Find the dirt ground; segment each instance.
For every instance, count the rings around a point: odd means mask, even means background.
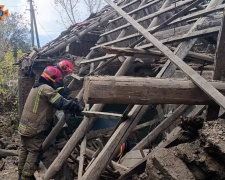
[[[8,158],[1,159],[0,161],[0,165],[1,167],[4,162],[4,164],[2,170],[1,169],[0,174],[1,180],[17,180],[18,178],[18,172],[17,167],[18,161],[18,157],[6,157]]]
[[[18,178],[18,172],[17,168],[18,162],[18,156],[10,156],[6,157],[0,157],[0,179],[3,180],[17,180]],[[1,131],[0,145],[0,149],[12,150],[16,150],[18,152],[20,137],[18,133],[16,132],[11,136],[13,137],[9,137],[5,136],[8,135],[7,128],[5,128],[4,131]],[[7,133],[4,133],[5,132]]]

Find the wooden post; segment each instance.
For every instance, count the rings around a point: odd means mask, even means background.
[[[224,59],[225,55],[224,47],[225,41],[225,12],[224,10],[224,14],[222,22],[221,29],[218,36],[218,40],[216,53],[215,62],[215,67],[213,79],[216,80],[220,80],[224,81],[225,79],[225,63]],[[206,119],[206,121],[214,120],[218,118],[218,116],[220,108],[218,105],[210,105],[208,108]]]

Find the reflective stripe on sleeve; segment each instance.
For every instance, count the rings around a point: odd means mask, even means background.
[[[34,107],[33,110],[34,113],[37,113],[37,111],[40,99],[40,96],[44,88],[45,87],[41,87],[38,91],[35,101]]]
[[[24,132],[26,130],[26,126],[20,123],[19,125],[19,129],[23,130]]]
[[[57,95],[55,97],[51,98],[50,102],[53,104],[56,100],[58,100],[61,96],[58,92]]]
[[[62,89],[64,89],[64,87],[60,87],[56,89],[57,92],[61,90]]]

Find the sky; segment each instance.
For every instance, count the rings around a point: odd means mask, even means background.
[[[41,46],[45,45],[45,44],[54,39],[58,37],[63,30],[65,30],[65,27],[61,24],[59,23],[61,19],[57,11],[55,10],[54,6],[54,0],[33,0],[34,7],[35,11],[37,24],[39,35],[40,42]],[[20,12],[30,23],[30,19],[29,2],[26,0],[0,0],[0,5],[5,5],[4,10],[8,9],[10,14],[10,12]],[[85,6],[81,3],[78,8],[80,12],[79,11],[78,17],[79,15],[79,20],[81,21],[85,20],[88,16],[87,10]],[[35,43],[36,45],[36,40]]]

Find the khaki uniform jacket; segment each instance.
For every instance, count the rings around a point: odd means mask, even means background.
[[[61,98],[61,95],[55,90],[53,88],[46,84],[42,84],[41,86],[34,88],[32,88],[29,94],[25,104],[23,112],[21,118],[18,130],[21,135],[30,137],[38,134],[42,132],[50,130],[53,118],[53,112],[54,108],[53,103],[60,98]]]

